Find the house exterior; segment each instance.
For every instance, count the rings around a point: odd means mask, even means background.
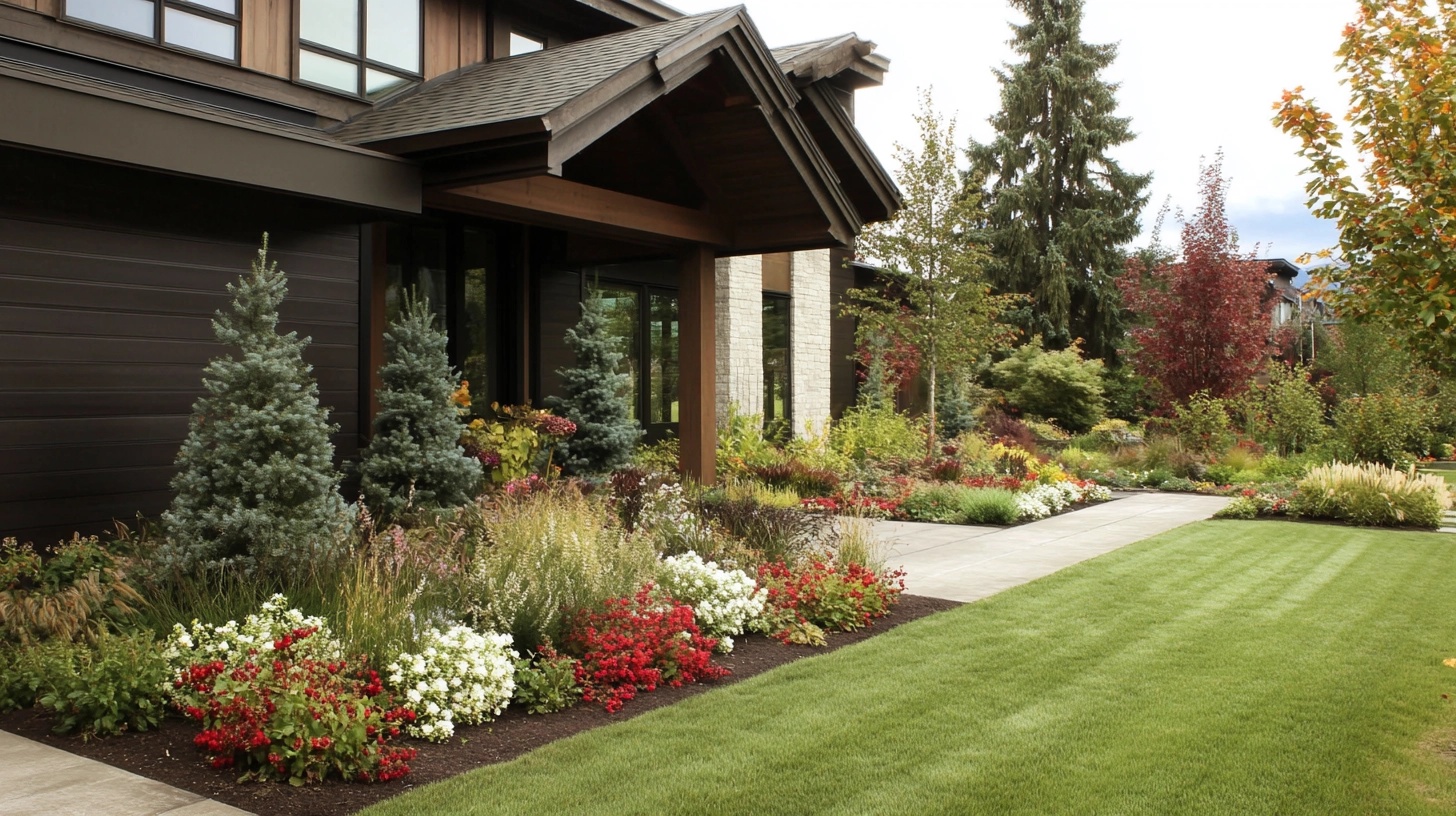
[[[1262,266],[1266,279],[1264,302],[1269,310],[1273,343],[1278,346],[1281,337],[1287,339],[1295,353],[1306,362],[1312,361],[1318,352],[1315,347],[1320,328],[1329,326],[1334,322],[1332,312],[1322,299],[1307,292],[1295,283],[1301,270],[1287,259],[1263,259],[1251,263]]]
[[[343,459],[355,455],[367,433],[385,323],[408,287],[426,292],[450,335],[451,354],[480,402],[541,402],[557,385],[556,369],[571,362],[563,337],[590,286],[607,297],[633,363],[636,414],[651,434],[677,433],[688,472],[711,480],[715,423],[730,403],[804,427],[853,399],[852,326],[832,317],[832,302],[854,280],[841,263],[860,228],[894,214],[899,193],[852,125],[854,92],[880,83],[889,64],[853,35],[771,51],[742,7],[689,17],[651,0],[0,0],[0,401],[0,533],[39,540],[162,509],[204,363],[219,352],[209,321],[265,233],[290,282],[281,327],[313,338],[308,351]]]

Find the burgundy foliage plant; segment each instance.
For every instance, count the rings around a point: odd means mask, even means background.
[[[1237,252],[1237,238],[1227,220],[1225,205],[1228,180],[1221,175],[1222,154],[1201,170],[1199,185],[1202,201],[1191,219],[1182,226],[1182,262],[1143,263],[1135,260],[1128,274],[1119,280],[1127,305],[1140,317],[1139,326],[1130,332],[1135,344],[1130,358],[1138,373],[1160,384],[1165,403],[1181,403],[1200,390],[1219,398],[1243,392],[1265,361],[1269,333],[1269,318],[1262,303],[1267,277],[1262,264]]]

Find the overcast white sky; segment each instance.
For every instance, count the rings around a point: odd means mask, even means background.
[[[1152,197],[1143,218],[1146,230],[1163,200],[1171,195],[1173,207],[1191,212],[1197,203],[1196,184],[1200,158],[1225,151],[1225,175],[1230,176],[1230,219],[1247,251],[1261,243],[1261,255],[1290,258],[1334,244],[1334,228],[1308,214],[1295,141],[1271,125],[1272,106],[1284,89],[1303,84],[1329,111],[1343,114],[1346,96],[1336,77],[1334,55],[1345,23],[1352,21],[1358,4],[1350,0],[1084,0],[1084,41],[1119,44],[1119,56],[1103,78],[1119,84],[1119,114],[1130,117],[1137,139],[1115,155],[1127,170],[1153,173]],[[913,121],[918,88],[933,85],[937,109],[958,119],[961,140],[991,138],[987,118],[999,109],[999,87],[991,69],[1011,59],[1009,21],[1023,21],[1005,0],[746,0],[745,4],[768,43],[774,47],[852,31],[879,44],[878,52],[893,61],[884,87],[859,93],[857,124],[887,167],[893,170],[892,145],[917,141]],[[725,0],[667,0],[690,14],[725,7]],[[1165,242],[1176,245],[1178,225],[1171,218],[1164,231]]]

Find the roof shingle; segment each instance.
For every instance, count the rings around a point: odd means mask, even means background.
[[[724,14],[720,10],[646,26],[507,59],[480,64],[428,82],[346,122],[334,131],[337,138],[351,144],[370,144],[401,137],[543,117],[639,61],[651,58],[658,51]]]

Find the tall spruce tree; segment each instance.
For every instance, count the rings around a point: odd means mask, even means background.
[[[407,294],[400,313],[384,335],[387,362],[380,368],[381,386],[378,396],[380,409],[373,426],[373,437],[363,454],[361,466],[361,492],[368,507],[385,517],[396,517],[408,507],[426,508],[462,506],[470,501],[482,482],[481,462],[466,455],[459,443],[462,427],[452,396],[458,379],[448,360],[446,335],[435,326],[434,314],[425,300]]]
[[[346,514],[329,434],[338,428],[327,423],[327,410],[319,405],[318,387],[301,355],[310,339],[277,332],[278,308],[286,294],[286,276],[267,257],[267,234],[249,273],[226,287],[233,300],[230,311],[218,311],[212,325],[218,342],[238,348],[239,355],[215,358],[204,368],[204,395],[194,403],[189,433],[176,458],[179,471],[170,484],[177,494],[163,518],[168,541],[159,554],[162,564],[184,570],[232,564],[282,569],[308,562],[332,545]]]
[[[990,247],[989,277],[1000,292],[1031,295],[1029,304],[1011,315],[1027,339],[1040,334],[1047,348],[1060,349],[1081,338],[1088,354],[1112,361],[1123,330],[1115,278],[1123,271],[1124,257],[1119,247],[1136,238],[1151,176],[1127,173],[1108,154],[1109,149],[1133,140],[1128,118],[1114,116],[1116,86],[1098,78],[1116,57],[1116,45],[1093,45],[1081,41],[1082,0],[1011,0],[1011,5],[1028,16],[1026,25],[1013,25],[1012,47],[1025,59],[995,72],[1001,84],[1002,110],[990,119],[997,136],[987,144],[971,142],[967,188],[984,192],[985,238]]]
[[[607,473],[627,465],[643,431],[630,416],[625,394],[630,382],[630,376],[619,369],[623,356],[616,337],[610,332],[607,311],[601,296],[594,290],[582,305],[582,317],[577,326],[567,331],[566,342],[576,352],[577,366],[557,370],[562,382],[563,396],[549,398],[546,404],[577,424],[576,434],[557,447],[566,470],[581,474]]]

